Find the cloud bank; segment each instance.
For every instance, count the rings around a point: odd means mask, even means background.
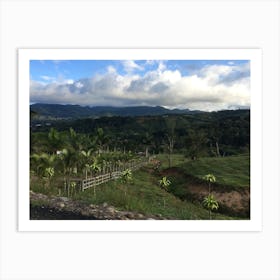
[[[32,80],[30,82],[30,102],[35,103],[45,103],[74,104],[94,106],[136,106],[140,105],[157,106],[163,106],[169,108],[188,108],[194,110],[199,110],[210,111],[237,108],[250,107],[250,67],[249,63],[238,64],[230,63],[223,65],[213,64],[203,66],[188,74],[183,75],[181,69],[168,69],[166,63],[159,61],[147,61],[147,65],[156,64],[155,69],[145,71],[144,65],[139,65],[134,61],[123,61],[122,64],[124,71],[118,71],[113,66],[109,66],[104,74],[96,74],[92,77],[76,80],[69,79],[65,80],[58,78],[44,76],[44,82]]]

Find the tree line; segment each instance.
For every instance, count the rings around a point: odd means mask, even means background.
[[[86,146],[88,150],[92,148],[102,150],[126,153],[127,152],[151,154],[166,153],[170,154],[175,153],[184,153],[186,156],[194,159],[198,157],[207,156],[224,156],[244,153],[248,153],[250,148],[250,110],[238,110],[236,111],[225,111],[208,113],[204,113],[193,115],[176,115],[129,117],[105,117],[94,119],[80,119],[69,121],[55,121],[51,123],[51,127],[61,134],[61,138],[65,140],[69,130],[73,129],[76,133],[79,140],[75,145],[79,145]],[[45,136],[47,136],[51,128],[47,126],[36,127],[34,122],[31,131],[31,153],[43,147],[51,149],[57,149],[58,141]]]

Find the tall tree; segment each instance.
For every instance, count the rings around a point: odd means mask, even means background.
[[[92,151],[91,149],[87,151],[83,150],[81,152],[82,160],[85,172],[86,179],[87,181],[87,175],[88,171],[90,171],[91,167],[90,169],[90,164],[92,160]]]
[[[189,155],[192,159],[196,159],[202,152],[203,148],[207,142],[207,137],[205,133],[201,130],[199,130],[195,131],[190,129],[188,132],[187,141],[187,147]]]
[[[143,136],[143,140],[142,140],[145,147],[145,156],[148,157],[149,155],[149,149],[152,141],[152,137],[150,133],[149,132],[145,132],[145,134]]]
[[[62,138],[60,134],[55,128],[51,128],[48,134],[48,143],[50,148],[49,148],[51,153],[56,154],[57,151],[61,149],[63,142]]]
[[[167,138],[168,157],[169,164],[169,168],[171,167],[172,163],[172,157],[175,141],[175,135],[176,121],[176,117],[172,116],[168,116],[165,121],[167,130],[166,138]]]
[[[104,150],[104,148],[108,141],[108,139],[107,135],[105,135],[103,128],[98,128],[96,134],[96,141],[98,148],[98,150],[99,154],[103,152]]]

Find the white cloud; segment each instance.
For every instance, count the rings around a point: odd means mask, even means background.
[[[166,69],[166,66],[161,60],[158,65],[158,70],[157,68],[158,72],[161,72]]]
[[[135,71],[136,70],[143,71],[144,69],[144,68],[136,63],[134,62],[136,61],[130,60],[125,60],[124,62],[123,60],[123,65],[124,69],[127,73],[131,73]]]
[[[74,80],[70,79],[68,79],[64,82],[67,84],[74,84]]]
[[[153,106],[158,105],[173,108],[185,108],[203,110],[207,111],[250,106],[250,64],[234,65],[207,65],[195,74],[188,76],[182,76],[181,72],[177,70],[169,70],[163,62],[159,62],[156,70],[146,72],[143,76],[137,75],[133,75],[132,71],[123,75],[119,74],[114,67],[110,66],[105,74],[92,77],[76,81],[63,79],[63,83],[46,83],[31,81],[30,86],[30,94],[31,98],[30,102],[37,102],[70,104],[91,105],[95,106],[102,105],[122,106],[143,105],[149,105]],[[126,65],[135,65],[130,62]],[[132,66],[131,69],[138,67]]]
[[[56,78],[54,77],[43,75],[41,76],[40,77],[40,78],[46,81],[55,81]]]
[[[116,73],[116,69],[112,66],[108,66],[107,69],[108,73]]]
[[[75,85],[77,88],[82,88],[84,85],[80,82],[76,82]]]
[[[156,62],[156,60],[147,60],[145,63],[145,65],[154,65]]]

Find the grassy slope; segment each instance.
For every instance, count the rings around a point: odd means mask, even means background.
[[[159,214],[165,217],[180,219],[208,219],[208,212],[199,205],[196,205],[190,202],[182,201],[172,194],[165,191],[159,187],[158,181],[160,178],[149,172],[146,168],[143,168],[134,173],[134,179],[132,184],[122,184],[119,180],[105,184],[96,187],[96,196],[95,198],[93,189],[89,189],[75,196],[75,198],[87,202],[85,203],[99,204],[105,202],[114,206],[120,210],[126,210],[139,212],[145,214]],[[218,214],[214,215],[214,219],[230,219],[229,217]]]
[[[247,155],[236,156],[215,158],[202,158],[195,161],[190,161],[182,165],[183,168],[187,173],[200,178],[209,173],[215,175],[217,183],[238,187],[250,187],[250,157]]]
[[[198,204],[194,204],[189,201],[182,201],[171,193],[169,193],[160,188],[158,182],[161,178],[160,175],[156,175],[151,168],[146,167],[133,173],[134,179],[132,184],[124,184],[117,180],[96,187],[96,198],[93,189],[89,189],[84,192],[75,194],[73,198],[78,199],[86,203],[99,204],[106,202],[116,207],[120,210],[127,210],[134,211],[146,214],[160,214],[164,217],[170,217],[178,219],[208,219],[208,212]],[[173,166],[178,166],[182,172],[182,176],[176,175],[170,177],[172,182],[171,189],[173,193],[179,196],[183,190],[182,186],[186,183],[183,173],[187,173],[199,178],[209,173],[213,173],[217,178],[217,182],[223,184],[237,186],[249,186],[249,156],[239,156],[220,158],[202,158],[195,161],[188,160],[181,155],[172,155]],[[163,162],[161,168],[168,168],[168,160],[167,155],[161,155],[157,157]],[[51,193],[51,190],[45,190],[36,184],[32,188],[34,191]],[[224,216],[218,214],[213,218],[220,219],[230,219],[230,217]],[[52,192],[57,195],[57,188]]]
[[[186,159],[183,155],[174,154],[176,155],[172,155],[173,166],[177,166],[183,169],[186,173],[194,176],[201,179],[205,175],[210,173],[216,176],[217,182],[224,185],[228,185],[236,187],[250,187],[250,155],[244,155],[224,157],[215,158],[215,157],[204,158],[200,158],[194,161]],[[162,161],[162,168],[168,168],[168,160],[167,155],[163,155],[159,155],[158,159]]]

